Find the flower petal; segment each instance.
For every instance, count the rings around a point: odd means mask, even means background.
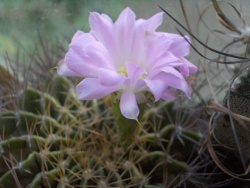
[[[98,77],[101,85],[106,86],[113,86],[117,85],[122,82],[125,78],[119,74],[115,71],[113,70],[100,68],[98,71],[99,72]]]
[[[189,38],[190,37],[185,36],[185,38],[181,36],[177,37],[175,39],[169,48],[169,49],[174,55],[178,57],[182,57],[187,56],[190,52],[190,47],[189,43],[185,40],[189,40],[191,42]]]
[[[80,75],[73,71],[68,68],[66,64],[64,59],[62,60],[58,63],[57,72],[59,75],[68,76],[76,76],[76,77],[80,76]]]
[[[162,23],[163,17],[163,13],[161,12],[159,13],[158,13],[153,16],[147,20],[146,19],[144,25],[147,30],[147,31],[152,32],[154,32]]]
[[[113,23],[111,19],[106,15],[104,14],[100,15],[99,13],[95,12],[91,12],[89,17],[89,21],[91,29],[91,32],[96,38],[98,40],[104,44],[108,44],[109,40],[109,39],[113,39]]]
[[[174,88],[182,90],[187,96],[189,99],[191,95],[191,92],[189,86],[187,82],[181,73],[176,70],[172,67],[164,67],[163,69],[162,67],[162,72],[161,72],[154,77],[153,79],[156,80],[162,80],[166,86],[170,86]]]
[[[175,67],[183,64],[177,61],[179,61],[179,58],[178,58],[171,53],[171,52],[168,51],[164,53],[164,55],[157,59],[151,62],[153,63],[150,65],[150,69],[151,71],[162,68],[162,67],[166,66],[170,66]]]
[[[162,80],[149,80],[145,79],[144,81],[145,81],[150,90],[153,94],[155,99],[155,102],[159,100],[161,97],[162,99],[162,96],[165,91],[167,86],[166,85]]]
[[[87,57],[82,57],[79,55],[74,51],[70,49],[65,56],[65,60],[64,58],[65,63],[70,70],[74,72],[79,76],[84,77],[96,77],[97,75],[97,67],[92,65],[91,62],[91,60]]]
[[[137,103],[135,94],[132,92],[123,92],[120,99],[120,109],[123,116],[129,119],[134,119],[136,120],[139,114],[139,109]]]
[[[112,68],[112,62],[107,51],[103,45],[99,42],[95,41],[84,48],[81,52],[75,51],[71,49],[69,50],[65,56],[65,61],[67,65],[68,68],[74,72],[75,72],[83,77],[97,77],[98,75],[98,70],[100,67],[105,68]]]
[[[180,71],[183,75],[188,76],[190,75],[188,74],[193,74],[197,72],[198,68],[193,64],[184,58],[180,58],[180,59],[183,64],[184,65],[180,66]]]
[[[92,64],[98,67],[107,68],[112,68],[114,67],[113,62],[110,57],[109,53],[106,47],[101,43],[99,41],[95,41],[88,45],[84,48],[82,53],[86,55],[91,61],[91,65]]]
[[[79,30],[80,31],[77,31],[73,37],[69,46],[70,48],[79,53],[81,53],[83,48],[90,43],[95,41],[97,40],[93,37],[94,36],[88,33],[85,33]]]
[[[131,48],[133,37],[134,28],[135,20],[136,17],[134,13],[130,8],[127,8],[122,11],[117,20],[114,24],[115,34],[117,44],[115,45],[120,48],[119,49],[118,52],[120,59],[129,59],[129,58],[131,54]],[[120,60],[118,60],[118,62],[123,63],[125,62]]]
[[[181,79],[184,77],[179,73],[181,72],[179,72],[174,68],[170,66],[166,66],[160,69],[160,70],[164,72],[165,73],[166,73],[170,75],[175,75],[173,76],[180,78]]]
[[[79,99],[84,100],[89,100],[98,99],[103,97],[113,92],[118,90],[118,87],[116,86],[110,87],[106,87],[100,84],[98,79],[96,78],[87,78],[82,81],[76,86],[76,92]]]
[[[112,52],[112,57],[113,59],[117,59],[117,50],[116,41],[114,35],[114,26],[112,21],[108,16],[104,14],[100,15],[99,13],[93,12],[91,13],[90,14],[89,21],[91,29],[90,33],[94,35],[96,39],[102,43],[108,50],[111,54]]]
[[[130,78],[133,83],[134,81],[134,83],[144,74],[146,74],[146,72],[143,68],[139,67],[136,64],[132,63],[126,63],[126,71],[127,69],[128,78]]]

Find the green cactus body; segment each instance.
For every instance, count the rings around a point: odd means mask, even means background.
[[[195,131],[179,128],[162,115],[168,110],[174,117],[173,102],[161,103],[154,109],[145,110],[144,116],[140,118],[141,125],[129,139],[131,140],[125,144],[121,142],[114,119],[111,114],[111,107],[99,100],[95,100],[83,103],[78,101],[72,91],[72,83],[67,79],[56,75],[51,82],[45,82],[45,92],[29,87],[23,90],[20,100],[20,110],[8,110],[0,112],[0,131],[1,135],[0,148],[0,187],[24,187],[28,186],[32,188],[43,187],[125,187],[145,187],[150,188],[167,186],[163,179],[168,179],[173,185],[177,185],[180,180],[180,176],[190,173],[189,165],[186,161],[199,143],[201,138]],[[171,148],[167,153],[166,149],[171,141]],[[156,118],[156,114],[162,118]],[[127,139],[126,135],[122,140]],[[124,135],[129,134],[129,130]],[[169,172],[164,174],[165,170]]]

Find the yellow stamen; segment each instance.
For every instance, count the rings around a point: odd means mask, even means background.
[[[119,68],[118,73],[122,75],[127,77],[128,76],[127,73],[126,68],[127,67],[123,66]]]

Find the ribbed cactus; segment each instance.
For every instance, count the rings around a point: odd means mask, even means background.
[[[225,173],[227,170],[226,176],[223,177],[224,181],[227,179],[231,179],[230,185],[233,187],[250,187],[249,176],[249,171],[250,155],[249,150],[250,136],[249,121],[242,119],[245,118],[250,118],[250,97],[249,93],[250,89],[250,72],[247,68],[243,73],[238,76],[234,81],[231,88],[227,92],[224,98],[224,106],[229,109],[229,113],[218,113],[214,116],[213,123],[213,138],[214,149],[218,158],[221,164],[220,167]]]
[[[230,120],[230,114],[218,114],[215,119],[214,124],[215,127],[214,132],[215,137],[224,147],[224,148],[233,153],[237,156],[239,156],[239,152],[236,143],[236,141],[231,124],[235,127],[236,134],[244,157],[249,164],[250,160],[250,155],[249,150],[250,136],[249,138],[250,131],[249,127],[250,123],[247,121],[245,121],[239,117],[237,118],[232,116],[232,123]],[[224,99],[224,106],[230,109],[231,112],[250,118],[250,72],[247,68],[241,75],[234,80],[232,87],[227,93]]]
[[[3,110],[0,115],[0,131],[1,135],[0,148],[1,155],[0,160],[0,186],[5,187],[24,187],[28,186],[32,188],[43,187],[163,187],[171,187],[182,183],[183,177],[186,182],[197,183],[198,179],[190,175],[193,173],[191,156],[197,153],[200,137],[198,133],[187,128],[181,124],[176,125],[169,120],[169,116],[174,117],[175,111],[171,102],[160,103],[153,107],[147,109],[144,113],[139,130],[132,145],[125,147],[120,143],[109,104],[103,100],[95,100],[82,103],[76,99],[71,82],[63,77],[56,76],[45,82],[43,92],[31,87],[25,88],[19,98],[20,110]],[[181,116],[186,120],[184,111]]]

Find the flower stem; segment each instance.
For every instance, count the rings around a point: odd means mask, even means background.
[[[119,141],[124,147],[128,147],[132,144],[133,144],[139,132],[140,124],[136,120],[130,119],[125,118],[122,114],[120,110],[119,103],[115,97],[116,96],[112,95],[112,110],[115,117],[115,124],[116,124],[119,137]]]

